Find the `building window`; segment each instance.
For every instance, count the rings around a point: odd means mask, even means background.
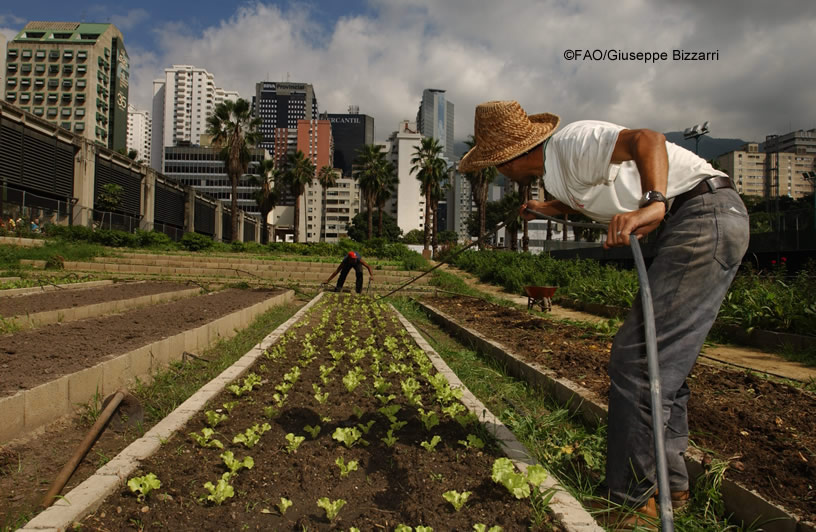
[[[20,95],[20,99],[21,103],[27,103],[30,99],[30,95],[27,93],[21,93]]]
[[[56,103],[58,98],[58,95],[55,93],[49,93],[47,98],[49,103]]]
[[[46,55],[45,50],[37,50],[35,53],[35,58],[38,59],[44,59]]]
[[[49,74],[53,75],[59,73],[59,66],[57,65],[49,65]]]
[[[11,63],[7,65],[7,69],[9,73],[16,73],[18,68],[17,64],[15,63]]]
[[[75,131],[79,132],[84,131],[85,127],[85,126],[84,122],[76,122],[74,128]]]
[[[33,114],[37,115],[38,116],[43,116],[44,111],[43,107],[34,107],[33,110]]]
[[[36,88],[43,88],[45,84],[45,80],[41,78],[36,78],[34,82],[35,89]]]
[[[64,65],[63,68],[63,74],[66,75],[72,75],[73,73],[73,66],[71,65]]]
[[[30,50],[23,50],[21,56],[22,59],[30,59],[32,56],[32,51]]]
[[[7,92],[6,95],[7,102],[8,101],[12,102],[16,100],[16,93],[14,92]]]
[[[80,75],[84,75],[87,71],[87,66],[85,65],[78,65],[77,68],[77,74]]]
[[[49,59],[52,60],[58,60],[59,58],[59,51],[57,50],[51,50],[49,53]]]
[[[71,101],[71,94],[69,93],[63,93],[62,96],[62,102],[65,104],[69,104]]]
[[[86,58],[87,60],[87,51],[78,51],[77,54],[77,60],[82,61],[84,61]]]
[[[76,88],[79,90],[83,90],[86,86],[86,81],[82,79],[76,81]]]
[[[44,100],[44,94],[41,92],[37,93],[35,93],[33,97],[35,103],[42,103]]]
[[[65,117],[70,117],[72,113],[72,109],[69,107],[64,107],[66,108],[62,108],[61,113],[62,116]]]
[[[44,74],[46,69],[45,68],[46,65],[42,64],[36,64],[35,67],[35,73],[40,74]]]
[[[85,115],[85,109],[80,107],[81,108],[76,108],[75,113],[75,117],[84,117]]]
[[[64,50],[63,53],[63,60],[67,61],[71,61],[73,58],[73,51],[71,50]]]
[[[27,74],[31,72],[32,70],[32,65],[29,63],[24,63],[21,65],[20,72],[23,74]]]
[[[18,53],[17,49],[11,49],[11,48],[7,50],[7,57],[9,60],[13,60],[17,58],[18,54]]]
[[[20,81],[20,85],[21,89],[30,87],[30,85],[31,83],[29,78],[22,78]]]
[[[49,79],[48,82],[48,88],[53,89],[55,89],[59,87],[59,80],[55,79]]]

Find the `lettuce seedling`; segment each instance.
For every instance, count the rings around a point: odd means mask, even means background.
[[[477,523],[479,524],[474,524],[474,532],[502,532],[503,528],[497,525],[493,526],[488,529],[486,524]]]
[[[225,472],[215,486],[209,481],[204,484],[204,487],[210,494],[206,497],[208,501],[213,502],[217,505],[221,505],[225,500],[234,496],[234,488],[228,483],[232,473]]]
[[[341,478],[348,476],[350,472],[354,471],[358,469],[358,460],[351,460],[346,464],[343,457],[338,457],[334,463],[340,468],[340,472]]]
[[[292,433],[288,433],[285,437],[289,443],[286,448],[287,453],[291,454],[295,452],[300,445],[306,438],[302,436],[296,436]]]
[[[467,491],[460,493],[454,490],[450,490],[442,494],[443,498],[453,506],[456,512],[460,511],[460,510],[465,504],[472,492]]]
[[[349,428],[337,428],[333,434],[332,438],[343,443],[348,448],[350,448],[356,444],[360,439],[362,435],[360,431],[356,428],[353,427]]]
[[[391,386],[391,383],[387,381],[382,377],[374,377],[374,389],[380,394],[385,394]]]
[[[381,438],[381,440],[385,443],[387,447],[391,447],[396,443],[397,439],[393,434],[393,430],[388,430],[387,435],[386,437]]]
[[[458,443],[462,445],[468,449],[474,448],[479,449],[483,449],[485,444],[482,440],[473,434],[469,434],[467,437],[467,440],[459,440]]]
[[[265,423],[261,425],[256,424],[252,427],[246,429],[244,433],[236,435],[233,439],[233,443],[243,443],[247,448],[251,448],[258,443],[262,434],[271,429],[270,423]]]
[[[313,438],[311,439],[316,439],[318,435],[321,430],[321,426],[320,425],[316,425],[313,427],[309,425],[305,425],[304,430]]]
[[[418,409],[420,416],[420,418],[427,432],[431,430],[431,429],[439,424],[439,419],[437,415],[434,411],[430,411],[426,412],[424,409],[420,408]]]
[[[342,499],[338,499],[334,501],[330,501],[327,497],[321,497],[317,502],[318,507],[324,509],[326,513],[326,517],[331,521],[336,517],[340,510],[346,503],[346,501]]]
[[[371,420],[366,424],[358,423],[357,426],[362,432],[364,435],[368,435],[369,432],[375,422],[375,420]]]
[[[430,442],[426,441],[421,442],[420,445],[424,448],[429,452],[435,452],[435,448],[437,444],[441,442],[441,437],[437,435],[434,435]]]
[[[495,482],[500,483],[518,499],[529,497],[530,493],[530,488],[528,483],[532,484],[536,487],[547,478],[547,472],[543,467],[537,464],[527,468],[527,474],[523,475],[516,471],[511,460],[507,458],[499,458],[494,462],[492,470],[492,478]]]
[[[450,419],[456,419],[456,416],[461,412],[466,411],[465,406],[458,402],[451,402],[449,405],[442,408],[442,412]]]
[[[225,464],[230,471],[231,475],[235,475],[241,468],[252,469],[254,466],[254,461],[252,457],[246,456],[242,461],[236,460],[232,451],[227,451],[220,455]]]
[[[143,476],[131,478],[127,483],[127,485],[131,492],[137,494],[137,499],[141,502],[143,502],[150,492],[161,487],[161,483],[154,473],[150,473]]]
[[[239,403],[238,401],[232,401],[230,402],[225,403],[222,405],[229,415],[231,412]]]
[[[394,394],[390,394],[386,396],[381,394],[375,394],[375,397],[379,400],[381,404],[385,405],[392,401],[393,400],[397,398]]]
[[[223,449],[223,444],[219,440],[215,439],[210,440],[215,432],[212,428],[205,427],[201,431],[202,434],[192,433],[189,434],[192,439],[202,447],[209,448],[214,448]]]
[[[395,421],[391,423],[390,428],[393,430],[397,431],[403,428],[407,423],[407,421]]]
[[[289,507],[293,506],[293,502],[289,499],[281,497],[280,502],[276,504],[277,507],[282,517],[285,514]]]
[[[263,411],[264,415],[267,419],[271,419],[275,418],[278,414],[279,413],[278,409],[273,406],[270,405],[263,408]]]
[[[391,405],[385,406],[378,409],[379,412],[386,416],[388,420],[392,423],[397,422],[396,413],[401,409],[401,405],[393,404]]]
[[[352,393],[367,377],[363,374],[363,370],[358,366],[356,366],[351,370],[343,377],[342,381],[349,393]]]
[[[228,416],[213,410],[209,410],[204,413],[207,419],[207,423],[209,426],[214,428],[219,423],[228,419]]]

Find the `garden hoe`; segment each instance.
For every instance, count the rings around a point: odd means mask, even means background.
[[[138,400],[124,389],[120,389],[115,393],[107,397],[102,404],[102,410],[97,419],[62,470],[54,481],[42,502],[42,508],[48,508],[67,483],[79,464],[84,458],[107,426],[116,431],[121,431],[127,428],[137,428],[144,420],[144,411]]]

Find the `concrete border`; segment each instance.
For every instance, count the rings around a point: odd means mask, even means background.
[[[166,417],[158,423],[141,438],[133,442],[94,474],[19,529],[23,531],[39,531],[46,530],[63,531],[71,528],[73,524],[98,508],[110,494],[120,487],[139,466],[140,462],[151,455],[169,438],[195,415],[204,408],[208,401],[219,393],[229,384],[248,370],[263,353],[265,349],[275,342],[315,304],[321,299],[322,293],[316,296],[288,320],[282,324],[233,364],[201,388]]]
[[[149,305],[162,303],[191,297],[201,292],[201,288],[196,288],[151,294],[128,299],[103,302],[77,307],[71,307],[6,318],[6,322],[21,329],[29,329],[55,323],[63,323],[113,314]]]
[[[391,305],[405,328],[434,365],[438,372],[446,377],[452,388],[461,390],[463,394],[461,401],[470,411],[479,417],[482,423],[498,440],[507,457],[511,459],[522,473],[526,473],[527,468],[538,463],[504,423],[489,410],[464,384],[409,321]],[[554,489],[555,493],[549,505],[556,519],[570,532],[602,532],[603,528],[598,525],[593,518],[576,499],[559,485],[552,474],[548,474],[547,478],[541,486],[543,490]]]
[[[294,300],[294,291],[287,291],[248,307],[237,311],[196,328],[151,343],[124,354],[110,357],[93,366],[0,399],[0,409],[11,422],[0,424],[0,443],[21,437],[64,416],[73,414],[75,409],[85,404],[98,394],[104,397],[138,378],[149,382],[155,372],[172,362],[181,359],[184,351],[202,351],[221,338],[229,338],[235,335],[237,329],[244,328],[258,315],[275,306]]]
[[[486,338],[476,331],[457,323],[454,319],[428,304],[417,301],[418,305],[428,313],[432,319],[451,332],[458,338],[505,364],[509,373],[552,395],[560,403],[579,414],[590,423],[606,422],[607,407],[604,401],[595,394],[565,379],[554,379],[549,371],[536,365],[529,364],[515,355],[503,345]],[[758,519],[765,532],[816,532],[816,524],[804,521],[793,513],[767,500],[756,492],[747,488],[727,478],[723,478],[722,493],[726,510],[744,523],[752,523]],[[695,478],[703,472],[702,454],[693,450],[686,454],[686,462],[690,477]]]
[[[73,290],[106,286],[114,283],[114,280],[100,280],[98,281],[91,281],[80,283],[72,283],[53,285],[46,285],[35,287],[0,290],[0,297],[6,297],[19,296],[52,291],[61,290]]]
[[[42,247],[45,243],[44,239],[27,238],[19,237],[0,237],[0,245],[11,245],[25,247]]]

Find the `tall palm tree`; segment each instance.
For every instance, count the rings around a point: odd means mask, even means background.
[[[214,144],[221,147],[221,156],[225,163],[226,171],[231,183],[232,241],[241,241],[241,236],[238,230],[239,221],[237,200],[238,196],[237,190],[240,177],[247,172],[250,159],[250,147],[257,145],[262,139],[262,135],[259,130],[261,123],[261,119],[252,117],[249,101],[240,98],[234,102],[229,99],[217,105],[212,115],[207,118],[207,133],[212,136],[212,140]]]
[[[438,184],[442,181],[443,177],[440,164],[443,148],[434,137],[424,137],[411,158],[412,172],[416,172],[416,178],[421,182],[421,191],[425,197],[424,251],[428,252],[432,226],[435,227],[436,221],[432,216],[433,195]]]
[[[323,201],[322,202],[321,229],[321,241],[325,241],[326,214],[327,206],[327,189],[330,187],[335,186],[337,179],[337,174],[331,166],[325,164],[318,172],[317,179],[322,188]]]
[[[395,165],[390,161],[384,161],[380,174],[380,187],[377,194],[376,199],[378,210],[378,237],[383,237],[383,212],[386,202],[391,198],[395,191],[395,187],[399,182]]]
[[[367,237],[370,240],[373,236],[373,210],[382,186],[384,169],[387,163],[385,158],[385,154],[382,150],[382,146],[370,144],[361,147],[358,151],[355,160],[354,178],[358,181],[363,199],[366,203],[368,228]]]
[[[287,155],[284,178],[295,198],[294,213],[294,242],[299,242],[299,227],[300,205],[301,196],[304,194],[306,186],[310,184],[315,176],[316,167],[311,160],[302,151],[298,150],[293,154]]]
[[[438,209],[439,201],[444,198],[445,194],[448,189],[448,167],[445,160],[440,158],[435,163],[436,167],[435,171],[436,175],[440,176],[433,184],[431,188],[431,200],[432,198],[431,209],[433,224],[431,230],[431,247],[433,251],[433,255],[437,256],[438,240],[437,236],[439,227],[438,218]]]
[[[484,249],[484,236],[486,229],[486,211],[487,199],[490,183],[497,177],[498,172],[495,166],[490,166],[471,173],[463,174],[470,184],[473,200],[476,205],[479,223],[478,236],[477,235],[479,249]],[[466,142],[470,150],[475,146],[475,140],[472,134]]]
[[[275,207],[280,198],[280,182],[281,170],[276,167],[274,160],[268,159],[262,161],[258,169],[258,175],[252,175],[251,180],[252,184],[260,188],[252,194],[261,212],[262,220],[262,226],[261,243],[264,244],[268,243],[268,215]]]

